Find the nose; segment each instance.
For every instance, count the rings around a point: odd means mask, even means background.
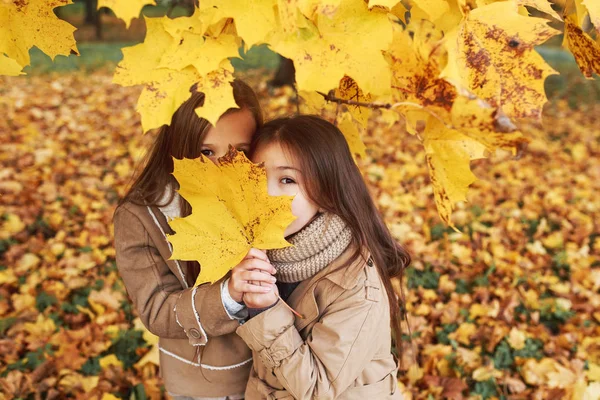
[[[269,178],[269,174],[267,172],[267,184],[268,194],[271,196],[276,196],[280,195],[279,190],[277,183],[277,180],[273,178]]]

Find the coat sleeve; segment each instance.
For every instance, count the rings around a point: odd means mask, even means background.
[[[372,339],[378,326],[386,321],[380,314],[381,307],[375,307],[376,303],[366,298],[366,287],[360,286],[344,292],[336,301],[327,308],[304,342],[294,324],[294,316],[281,301],[274,307],[251,319],[239,328],[237,332],[253,351],[257,352],[261,361],[275,374],[280,382],[295,399],[335,399],[349,387],[357,379],[364,367],[375,355],[376,349]]]
[[[114,218],[115,243],[117,267],[130,297],[143,323],[148,330],[159,337],[181,339],[189,338],[190,344],[197,346],[205,345],[211,336],[218,336],[234,332],[239,325],[239,321],[230,318],[224,308],[221,298],[221,282],[188,288],[183,288],[179,280],[171,271],[157,249],[144,225],[136,215],[126,208],[120,207],[116,212]]]

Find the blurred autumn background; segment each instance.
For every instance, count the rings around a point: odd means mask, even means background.
[[[405,368],[398,383],[406,399],[600,399],[600,84],[583,78],[570,54],[561,50],[561,35],[538,50],[561,75],[550,77],[545,84],[550,101],[544,111],[544,126],[524,125],[523,131],[532,141],[520,160],[501,150],[488,159],[472,161],[473,171],[480,180],[471,186],[468,203],[459,204],[452,218],[460,233],[448,228],[437,215],[423,148],[417,137],[406,134],[401,121],[391,126],[376,113],[364,138],[369,156],[360,164],[393,234],[412,251],[414,262],[408,271],[406,307],[410,324],[401,353]],[[57,57],[55,63],[34,48],[27,76],[0,78],[0,399],[55,399],[68,397],[106,399],[158,399],[166,397],[158,375],[156,338],[144,330],[130,304],[116,269],[111,215],[153,135],[143,135],[135,104],[141,88],[125,88],[111,83],[113,69],[122,56],[121,48],[143,41],[145,27],[142,19],[134,19],[129,29],[106,8],[96,12],[93,0],[62,7],[59,16],[79,28],[75,33],[81,57]],[[248,52],[243,60],[233,60],[237,71],[259,94],[267,119],[296,112],[297,98],[292,87],[271,85],[280,60],[263,46]],[[188,15],[191,4],[163,1],[159,7],[145,8],[145,15]]]

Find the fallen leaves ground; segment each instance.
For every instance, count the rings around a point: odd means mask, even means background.
[[[503,152],[474,164],[474,173],[482,179],[473,185],[468,202],[459,206],[452,219],[462,234],[446,228],[437,216],[422,147],[417,137],[408,135],[398,124],[389,130],[377,115],[365,140],[369,155],[362,167],[393,233],[413,254],[414,262],[407,275],[407,304],[410,326],[401,354],[405,370],[399,384],[407,399],[469,398],[546,399],[600,399],[600,105],[576,112],[558,102],[545,109],[545,130],[528,125],[524,131],[533,141],[520,161]],[[115,267],[111,218],[118,199],[123,193],[151,135],[142,136],[139,117],[133,110],[140,89],[112,86],[110,73],[101,71],[90,74],[47,75],[0,79],[0,297],[0,399],[25,398],[159,398],[163,395],[156,365],[155,338],[144,332],[131,307]],[[243,76],[258,90],[268,118],[295,112],[293,91],[284,89],[268,92],[264,73],[254,72]]]

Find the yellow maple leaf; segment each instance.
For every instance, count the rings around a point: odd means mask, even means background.
[[[600,45],[596,42],[586,33],[572,20],[573,16],[567,16],[564,21],[565,23],[565,41],[567,46],[573,55],[583,75],[588,79],[593,79],[593,73],[600,74]]]
[[[348,143],[351,152],[354,157],[359,157],[364,160],[366,156],[366,148],[364,144],[361,139],[359,128],[353,120],[351,114],[344,112],[338,120],[338,129],[342,132]]]
[[[232,68],[227,67],[212,72],[201,78],[197,84],[194,90],[205,94],[205,98],[201,107],[196,108],[196,113],[199,117],[207,119],[214,127],[222,114],[230,108],[237,108],[233,93],[233,89],[230,84],[234,79],[232,72]]]
[[[123,60],[118,64],[112,81],[123,86],[145,85],[136,108],[141,115],[143,131],[147,131],[170,123],[173,114],[181,104],[191,97],[190,87],[202,78],[193,67],[187,67],[180,71],[159,67],[163,54],[168,51],[175,40],[164,28],[163,22],[169,18],[146,18],[147,32],[144,42],[135,46],[123,49]]]
[[[229,17],[234,19],[237,32],[244,40],[246,46],[250,47],[253,45],[262,43],[267,35],[274,27],[277,21],[275,12],[276,0],[255,0],[233,1],[209,0],[200,1],[200,9],[203,11],[209,9],[215,8],[218,12],[219,17],[225,18]]]
[[[310,24],[293,35],[286,35],[278,29],[271,33],[268,40],[272,48],[283,56],[293,60],[296,71],[296,82],[299,90],[327,92],[336,86],[333,82],[338,82],[346,75],[352,77],[366,94],[383,95],[390,92],[390,70],[381,52],[387,49],[392,39],[392,24],[384,11],[378,10],[369,11],[367,4],[362,0],[349,0],[341,2],[332,18],[318,18],[315,24]]]
[[[217,281],[242,260],[250,248],[271,249],[289,246],[283,235],[284,230],[295,218],[291,212],[292,196],[268,196],[266,174],[263,167],[252,163],[241,153],[231,149],[227,155],[219,160],[219,165],[214,164],[204,157],[194,160],[185,159],[181,160],[174,159],[174,175],[180,185],[179,194],[192,205],[192,213],[188,217],[172,219],[169,223],[176,234],[167,236],[173,247],[172,259],[197,260],[202,266],[196,284]]]
[[[208,37],[206,38],[200,34],[183,31],[181,34],[181,40],[172,43],[171,47],[162,58],[158,66],[160,68],[167,68],[181,70],[189,66],[193,66],[199,75],[204,75],[218,69],[222,61],[229,58],[239,57],[239,44],[235,36],[231,35],[221,35],[216,39]]]
[[[72,0],[30,0],[20,1],[0,2],[0,49],[0,53],[14,60],[22,67],[29,65],[30,61],[29,49],[35,46],[53,59],[58,55],[78,54],[73,33],[76,28],[70,24],[58,18],[54,12],[55,8],[71,4]],[[11,68],[15,68],[13,63]]]
[[[440,217],[451,226],[453,226],[450,216],[456,202],[465,201],[468,188],[477,178],[470,170],[470,160],[485,158],[486,149],[484,145],[458,131],[446,128],[437,118],[430,117],[427,123],[424,135],[424,143],[432,186],[434,191],[434,196]]]
[[[413,103],[419,106],[426,106],[428,110],[445,119],[450,119],[448,114],[457,95],[454,85],[439,77],[441,70],[440,64],[445,55],[440,53],[438,43],[444,35],[429,21],[422,20],[418,22],[413,22],[405,29],[399,25],[394,27],[393,41],[385,53],[385,57],[392,71],[392,97],[395,102]],[[396,109],[404,115],[408,132],[416,135],[419,121],[426,121],[429,117],[428,112],[414,107],[402,107]]]
[[[548,26],[546,19],[529,17],[519,14],[518,7],[515,3],[507,1],[493,3],[472,10],[455,29],[445,35],[444,42],[448,52],[448,62],[441,76],[460,88],[466,88],[495,108],[501,108],[510,118],[541,118],[541,110],[547,99],[544,89],[544,82],[547,76],[556,73],[533,48],[560,32]]]
[[[98,0],[98,4],[97,8],[106,7],[112,9],[116,16],[124,21],[127,29],[129,27],[132,19],[139,16],[142,9],[145,5],[156,5],[155,0],[125,0],[127,1],[119,0]]]

